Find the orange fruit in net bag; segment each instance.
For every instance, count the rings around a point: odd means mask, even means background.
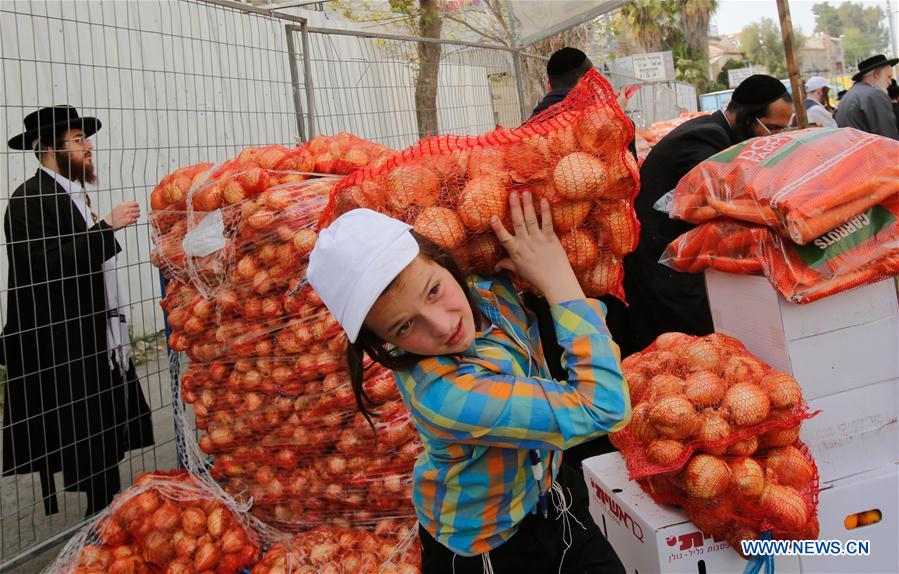
[[[779,484],[791,486],[800,490],[811,483],[814,477],[815,469],[813,465],[800,450],[793,446],[787,446],[772,449],[767,452],[766,465],[767,471],[772,478]]]
[[[465,254],[469,268],[472,272],[485,273],[494,273],[495,266],[500,260],[506,256],[505,251],[495,236],[491,233],[476,236],[470,239],[462,249]]]
[[[766,514],[768,519],[772,521],[774,525],[784,530],[795,530],[800,528],[808,522],[808,507],[799,493],[792,487],[769,483],[765,488],[760,499],[762,509]]]
[[[684,491],[689,497],[705,500],[717,498],[726,491],[730,483],[730,469],[724,461],[714,456],[700,453],[692,458],[680,476]]]
[[[302,148],[298,148],[289,152],[275,165],[274,169],[281,171],[308,172],[313,171],[315,164],[315,160],[309,152]]]
[[[422,166],[409,165],[396,167],[388,174],[386,182],[387,192],[387,198],[391,206],[398,211],[403,211],[414,205],[420,207],[429,207],[437,203],[439,196],[439,181],[435,173]]]
[[[591,234],[583,230],[574,229],[561,235],[559,238],[563,248],[565,250],[572,268],[576,271],[581,271],[585,270],[595,261],[598,254],[598,247]]]
[[[560,201],[551,205],[551,211],[554,229],[558,233],[578,227],[586,220],[592,207],[592,203],[588,201]]]
[[[754,460],[750,458],[743,458],[728,462],[731,472],[731,481],[737,491],[742,495],[748,498],[754,499],[760,497],[765,488],[766,482],[764,469]]]
[[[423,210],[416,219],[413,225],[414,230],[429,239],[442,248],[455,251],[463,242],[465,237],[465,230],[461,221],[454,211],[447,208],[434,206]]]
[[[588,271],[579,276],[582,288],[584,289],[586,295],[594,297],[607,294],[613,291],[620,283],[623,277],[623,267],[620,261],[616,258],[606,255],[600,255],[598,259]]]
[[[494,176],[482,176],[471,180],[466,184],[459,199],[458,214],[462,221],[468,228],[482,231],[490,229],[490,221],[493,216],[504,219],[508,210],[508,199],[509,193],[501,178]]]
[[[634,197],[638,189],[638,184],[631,172],[638,174],[639,170],[637,162],[629,150],[625,150],[619,157],[613,159],[608,168],[608,185],[606,193],[606,197],[614,199],[630,199]]]
[[[467,160],[467,170],[469,178],[472,179],[482,176],[500,176],[506,173],[505,158],[504,153],[501,149],[493,147],[475,147],[470,150]]]
[[[577,137],[579,145],[586,151],[596,154],[609,154],[626,146],[626,131],[621,119],[616,115],[611,107],[603,106],[598,106],[584,113],[577,127]]]
[[[679,441],[668,439],[658,439],[651,442],[647,448],[646,455],[648,459],[657,464],[668,466],[676,462],[683,454],[685,450],[685,445]]]
[[[620,200],[603,203],[596,209],[596,218],[600,224],[599,238],[602,245],[609,248],[617,257],[623,257],[635,249],[638,241],[638,236],[633,209],[627,201]]]
[[[255,161],[262,169],[274,169],[277,164],[289,153],[287,149],[281,146],[268,146],[261,149],[261,152],[251,161]]]
[[[360,149],[352,149],[345,153],[342,159],[346,162],[358,167],[366,166],[370,161],[369,155]]]
[[[510,144],[505,151],[505,162],[508,168],[512,180],[521,183],[525,183],[530,181],[546,179],[549,175],[549,166],[548,162],[549,150],[545,139],[533,136],[527,140]]]
[[[549,151],[557,156],[564,156],[574,151],[578,146],[575,130],[573,123],[576,119],[577,113],[569,111],[560,113],[546,121],[545,123],[549,131],[545,137]]]
[[[553,180],[556,188],[563,197],[572,200],[593,200],[603,195],[607,181],[607,170],[601,161],[589,154],[581,152],[575,152],[562,158],[556,166],[553,172]]]

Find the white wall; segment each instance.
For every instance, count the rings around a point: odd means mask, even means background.
[[[66,103],[76,106],[82,115],[96,115],[104,127],[93,139],[99,183],[92,195],[95,211],[102,216],[117,202],[136,199],[147,212],[150,192],[161,177],[181,166],[202,161],[216,162],[231,157],[246,145],[295,144],[297,131],[285,27],[287,22],[184,0],[30,2],[3,0],[0,4],[0,62],[3,68],[0,89],[0,126],[7,139],[22,131],[22,117],[40,107]],[[385,41],[312,33],[310,43],[316,114],[316,134],[347,130],[398,149],[417,140],[411,65],[385,49]],[[442,132],[476,134],[493,129],[495,119],[487,75],[503,71],[494,64],[480,66],[445,63],[441,70],[438,106]],[[118,260],[130,307],[131,322],[137,335],[162,329],[158,273],[149,262],[150,229],[145,216],[138,224],[116,234],[125,251]],[[0,210],[5,212],[9,194],[38,168],[32,153],[15,152],[3,145],[1,163],[3,191],[0,195]],[[4,242],[0,263],[0,297],[5,310],[7,262]],[[332,26],[320,12],[297,12],[309,17],[311,25]],[[298,50],[302,46],[299,33],[295,35]]]

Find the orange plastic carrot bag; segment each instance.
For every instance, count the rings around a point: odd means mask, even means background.
[[[537,198],[547,198],[552,205],[553,224],[587,295],[597,296],[611,293],[623,299],[621,258],[635,248],[639,229],[631,203],[639,188],[636,161],[627,149],[635,130],[616,102],[613,88],[597,71],[589,71],[566,99],[522,126],[511,130],[500,128],[480,136],[440,136],[422,140],[414,146],[346,177],[335,187],[323,224],[354,208],[363,207],[379,211],[413,225],[416,231],[452,252],[465,271],[492,274],[496,263],[505,255],[489,224],[493,215],[508,221],[508,199],[511,192],[531,191]]]
[[[722,216],[771,227],[794,242],[803,245],[834,229],[876,205],[899,193],[899,142],[850,128],[832,129],[815,128],[777,134],[748,140],[724,150],[698,165],[681,180],[675,190],[670,217],[700,223]]]
[[[702,224],[673,241],[664,252],[660,262],[679,271],[697,273],[709,268],[726,272],[764,274],[778,291],[788,300],[795,303],[808,303],[836,293],[881,280],[899,273],[899,195],[867,210],[805,245],[798,245],[780,236],[767,227],[728,219],[719,219]]]

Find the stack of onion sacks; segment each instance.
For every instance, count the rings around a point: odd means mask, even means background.
[[[161,267],[170,280],[162,306],[168,314],[170,348],[187,353],[190,362],[180,381],[182,399],[193,407],[201,450],[211,457],[211,475],[231,494],[241,500],[253,498],[252,514],[261,520],[290,532],[325,523],[344,527],[375,524],[385,517],[411,517],[411,469],[422,447],[390,373],[379,369],[367,369],[366,393],[376,403],[378,440],[357,409],[345,364],[346,339],[337,322],[308,284],[297,288],[317,237],[316,228],[333,180],[313,179],[270,187],[261,182],[249,193],[243,173],[227,173],[227,167],[255,162],[270,163],[285,150],[272,147],[243,150],[240,159],[206,171],[206,179],[194,182],[185,201],[186,211],[163,210],[152,215],[162,221],[181,216],[180,225],[190,232],[208,212],[193,210],[216,207],[203,201],[209,189],[233,188],[238,203],[221,206],[228,246],[212,255],[221,265],[200,268],[194,258]],[[333,146],[353,138],[323,136],[315,141]],[[275,171],[260,169],[254,177],[271,180]]]
[[[542,197],[551,202],[553,225],[586,293],[594,297],[610,293],[623,299],[621,259],[635,248],[639,230],[632,203],[639,187],[636,161],[627,148],[633,137],[633,126],[618,106],[612,88],[598,72],[590,70],[563,102],[518,128],[508,130],[501,128],[478,137],[442,136],[425,139],[410,148],[348,176],[335,187],[323,226],[349,210],[361,207],[376,210],[409,223],[416,231],[450,252],[466,271],[491,275],[505,252],[491,230],[491,218],[496,217],[509,224],[508,202],[511,192],[530,192],[538,203]]]
[[[134,574],[141,573],[190,574],[201,572],[232,574],[253,566],[261,556],[257,536],[233,501],[222,497],[211,487],[183,472],[158,472],[139,476],[133,485],[117,497],[105,512],[94,519],[68,543],[48,571],[57,572],[74,570],[78,574]]]
[[[798,440],[801,421],[812,416],[803,400],[801,387],[790,374],[776,372],[750,354],[738,340],[720,333],[698,338],[680,333],[665,333],[644,351],[626,358],[622,365],[631,395],[633,415],[629,425],[611,437],[627,462],[629,472],[656,501],[683,506],[704,532],[728,538],[738,550],[740,537],[756,538],[761,531],[772,529],[776,538],[816,538],[817,471],[810,454]]]

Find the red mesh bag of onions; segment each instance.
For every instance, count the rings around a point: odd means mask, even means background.
[[[407,520],[403,521],[387,519],[379,522],[375,528],[339,528],[322,526],[275,544],[253,569],[251,574],[338,574],[345,573],[416,574],[420,571],[420,547],[417,541],[416,522]]]
[[[192,477],[185,471],[170,473],[141,474],[130,488],[118,495],[104,512],[90,520],[87,525],[68,542],[55,561],[44,572],[55,574],[138,574],[142,573],[189,574],[200,572],[231,574],[253,566],[260,558],[260,543],[244,507],[237,503],[214,485]]]
[[[410,487],[412,466],[422,447],[390,373],[374,366],[366,371],[365,392],[375,405],[374,431],[358,411],[345,366],[346,340],[338,324],[309,285],[297,286],[317,237],[315,230],[336,178],[314,178],[283,182],[284,172],[261,170],[253,172],[270,181],[250,194],[242,183],[240,200],[206,212],[216,205],[193,201],[209,189],[239,183],[246,172],[229,172],[227,167],[246,164],[225,162],[194,181],[180,209],[169,208],[150,214],[154,223],[161,219],[169,226],[157,228],[162,238],[178,224],[185,233],[172,242],[190,249],[200,245],[204,266],[194,254],[177,261],[162,255],[160,267],[170,280],[162,303],[171,329],[169,348],[186,353],[189,362],[180,379],[180,398],[192,407],[199,439],[190,467],[198,474],[207,472],[230,494],[240,501],[253,501],[251,513],[269,525],[291,532],[322,525],[376,528],[382,520],[414,517]],[[215,227],[202,223],[212,214]]]
[[[586,293],[592,297],[611,293],[623,299],[621,258],[635,248],[639,229],[632,204],[639,187],[637,162],[627,149],[634,136],[634,126],[616,103],[614,90],[596,70],[590,70],[563,101],[516,129],[499,129],[480,136],[440,136],[424,139],[406,150],[351,174],[336,186],[322,226],[349,210],[361,207],[377,210],[412,224],[417,231],[452,253],[465,271],[493,275],[495,263],[505,255],[489,225],[493,215],[508,222],[508,197],[511,192],[528,191],[551,202],[554,226]]]
[[[644,351],[626,358],[621,365],[630,390],[633,412],[631,423],[610,438],[625,458],[630,474],[657,502],[683,506],[703,531],[729,540],[739,552],[740,539],[755,539],[762,531],[771,530],[775,538],[815,538],[817,534],[817,469],[807,449],[798,440],[801,421],[813,416],[803,399],[801,386],[791,375],[775,371],[751,355],[738,340],[719,333],[700,338],[679,333],[665,333]]]
[[[680,469],[694,453],[703,452],[715,455],[749,456],[761,448],[790,445],[797,439],[801,421],[812,416],[803,400],[801,387],[791,375],[775,371],[754,357],[738,340],[723,334],[695,337],[680,333],[665,333],[646,349],[625,359],[621,366],[628,382],[633,412],[632,421],[623,429],[610,437],[625,457],[631,477],[635,479]]]

